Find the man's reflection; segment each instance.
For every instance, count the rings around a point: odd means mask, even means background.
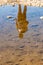
[[[24,6],[24,9],[22,14],[21,5],[19,5],[18,12],[18,14],[16,24],[17,29],[19,33],[19,38],[23,38],[23,34],[28,30],[27,24],[28,26],[28,21],[26,19],[26,14],[27,8],[28,7]]]

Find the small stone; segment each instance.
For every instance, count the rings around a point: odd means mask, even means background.
[[[7,16],[8,19],[12,18],[12,16]]]
[[[21,58],[19,61],[23,61]]]
[[[14,65],[18,65],[20,64],[16,64]]]
[[[19,57],[22,55],[17,55]]]
[[[20,46],[20,48],[24,48],[24,46]]]
[[[43,17],[43,16],[41,16],[40,18],[42,21]]]
[[[14,7],[15,5],[14,1],[13,3],[9,3]]]

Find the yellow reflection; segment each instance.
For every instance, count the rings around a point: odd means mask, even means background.
[[[18,12],[18,14],[16,22],[16,27],[19,33],[19,38],[23,38],[24,33],[28,30],[28,21],[26,20],[26,16],[27,6],[24,6],[24,9],[22,13],[22,10],[21,5],[19,5]]]

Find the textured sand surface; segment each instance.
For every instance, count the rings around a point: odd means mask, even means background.
[[[42,7],[43,5],[43,0],[0,0],[0,5],[7,4],[11,4],[12,5],[16,4],[20,4],[32,6],[37,6]]]
[[[34,29],[33,30],[30,28],[30,32],[28,32],[23,39],[20,39],[18,38],[18,34],[15,34],[17,31],[15,32],[15,31],[12,31],[11,33],[3,32],[0,34],[0,65],[43,65],[43,33],[42,32],[43,32],[43,29],[40,28],[39,29],[38,31],[37,30],[36,31]],[[9,26],[4,29],[3,31],[5,31],[5,29],[8,29],[9,30],[8,28],[9,28]],[[32,25],[33,28],[35,26],[37,27],[37,25]],[[38,31],[40,31],[38,32]],[[8,24],[7,24],[8,25]],[[13,29],[14,30],[14,29]],[[41,31],[41,32],[40,32]],[[15,32],[15,33],[14,32]],[[3,35],[4,34],[4,35]]]

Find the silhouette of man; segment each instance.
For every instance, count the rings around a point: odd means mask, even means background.
[[[21,5],[19,5],[18,12],[18,14],[16,24],[17,29],[19,33],[19,38],[23,38],[23,34],[28,30],[27,24],[28,26],[28,21],[26,19],[26,14],[27,8],[28,7],[24,6],[24,9],[22,14]]]

